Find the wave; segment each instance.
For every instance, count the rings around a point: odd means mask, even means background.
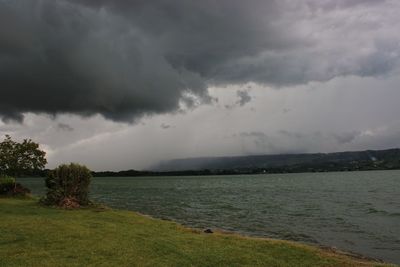
[[[379,214],[387,216],[395,217],[400,216],[400,212],[391,212],[384,210],[380,210],[373,208],[368,208],[367,213],[368,214]]]

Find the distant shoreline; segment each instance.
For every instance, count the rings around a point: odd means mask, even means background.
[[[113,171],[97,171],[99,172],[92,171],[93,177],[151,177],[174,176],[212,176],[235,175],[253,175],[272,174],[276,174],[315,173],[345,172],[370,171],[381,171],[400,170],[400,166],[395,168],[374,168],[352,169],[316,169],[308,170],[288,168],[273,168],[265,170],[266,169],[240,170],[198,170],[176,171],[141,171],[135,170]],[[49,169],[44,170],[30,175],[26,175],[23,177],[35,177],[42,178],[47,176]]]
[[[304,170],[298,171],[290,169],[270,169],[266,171],[262,170],[254,170],[250,171],[238,170],[208,170],[192,171],[193,170],[184,171],[154,172],[148,171],[138,171],[134,170],[120,171],[115,172],[111,171],[99,172],[92,172],[93,177],[150,177],[173,176],[207,176],[230,175],[247,175],[270,174],[308,173],[341,172],[370,171],[400,170],[400,168],[387,169],[381,168],[383,169],[374,168],[376,169],[367,169],[329,170],[310,170],[308,171]]]

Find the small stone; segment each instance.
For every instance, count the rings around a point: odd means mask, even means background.
[[[209,229],[205,229],[204,232],[205,233],[213,233],[213,231],[212,230],[208,228]]]

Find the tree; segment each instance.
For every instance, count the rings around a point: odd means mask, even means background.
[[[0,143],[0,175],[5,175],[20,176],[25,174],[30,174],[35,171],[43,169],[47,163],[47,161],[45,157],[46,153],[39,149],[39,144],[35,143],[30,139],[25,139],[20,143],[12,140],[10,136],[6,135],[5,139]]]

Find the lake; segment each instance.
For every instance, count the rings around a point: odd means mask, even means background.
[[[311,173],[220,176],[164,177],[128,177],[93,178],[90,198],[116,208],[133,210],[159,218],[173,220],[187,226],[199,228],[218,228],[248,235],[291,240],[334,247],[400,264],[400,171],[369,171],[364,172]],[[43,195],[45,191],[43,178],[19,178],[20,182],[30,188],[35,195]]]

